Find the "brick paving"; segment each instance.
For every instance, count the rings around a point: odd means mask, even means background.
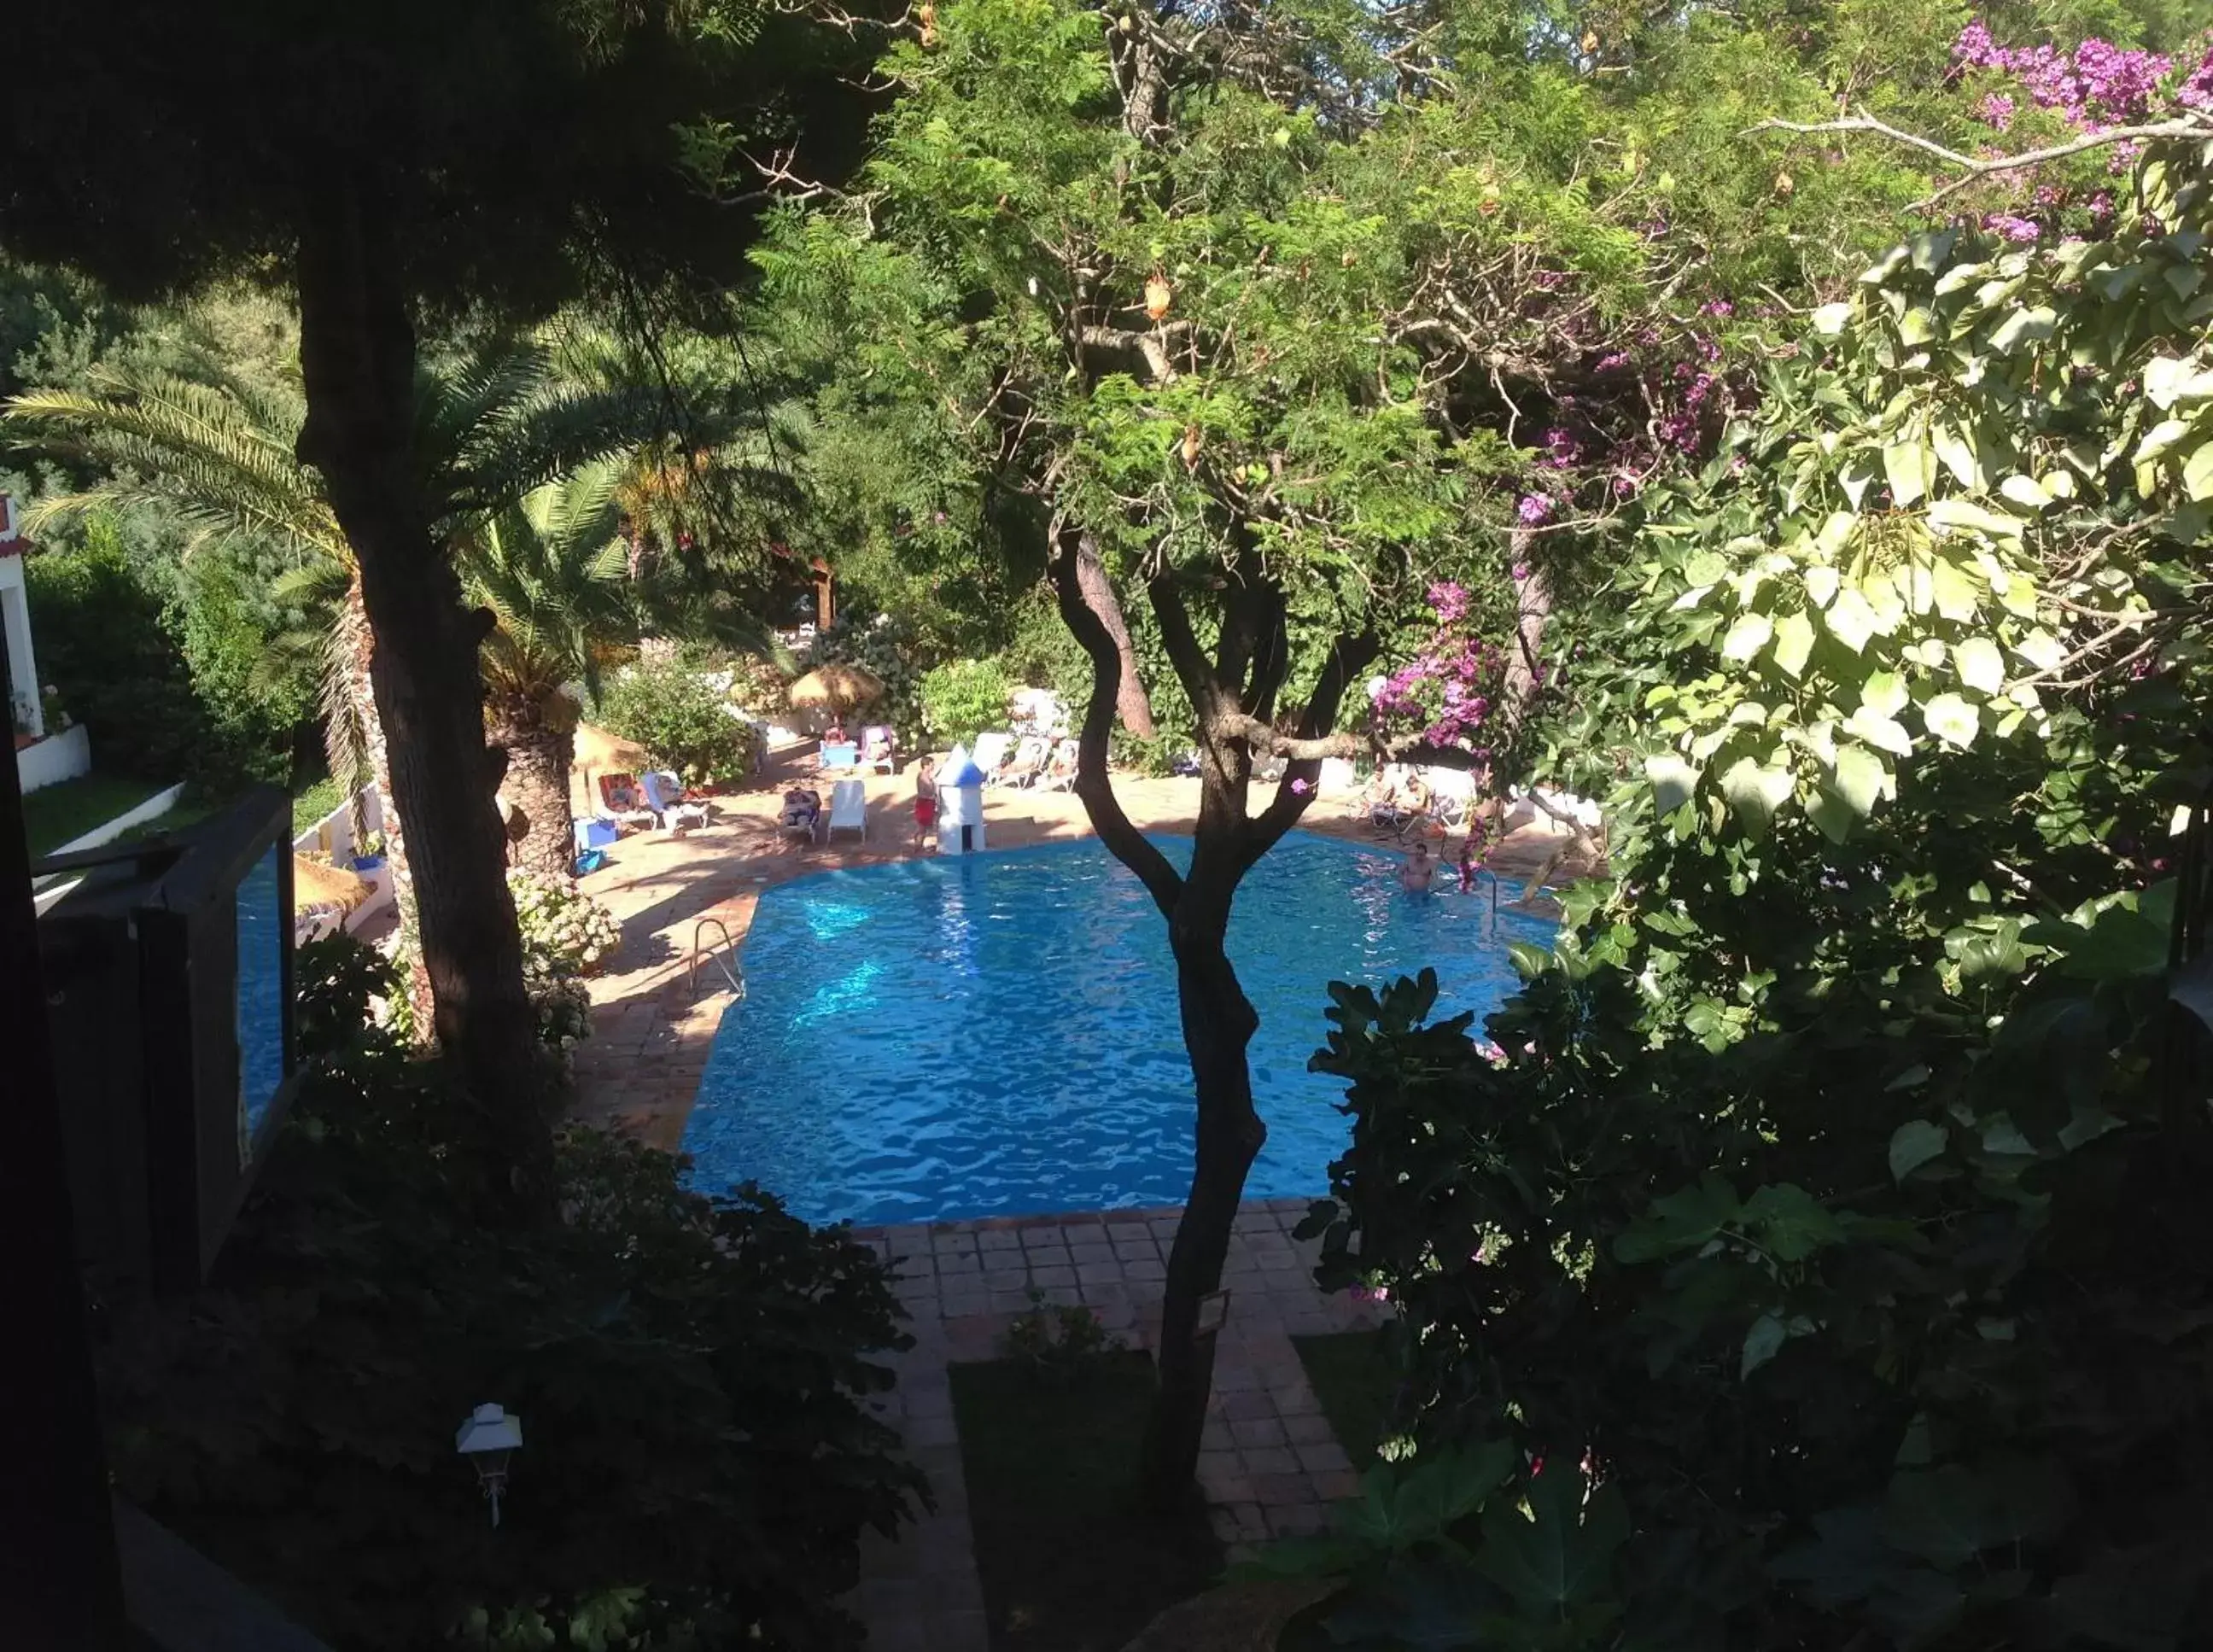
[[[1167,1257],[1179,1212],[1151,1210],[868,1229],[859,1234],[891,1264],[916,1345],[895,1361],[898,1385],[876,1404],[931,1481],[939,1506],[894,1543],[872,1539],[863,1553],[863,1580],[850,1604],[868,1627],[869,1652],[989,1652],[982,1595],[974,1561],[948,1370],[952,1363],[999,1357],[1011,1320],[1030,1307],[1033,1288],[1055,1305],[1084,1305],[1133,1346],[1155,1347]],[[1328,1502],[1354,1494],[1357,1479],[1310,1388],[1290,1337],[1376,1326],[1380,1310],[1344,1295],[1325,1296],[1311,1278],[1314,1246],[1291,1239],[1305,1200],[1249,1201],[1238,1216],[1223,1283],[1230,1301],[1217,1343],[1213,1390],[1198,1472],[1216,1530],[1235,1558],[1267,1539],[1320,1529]]]

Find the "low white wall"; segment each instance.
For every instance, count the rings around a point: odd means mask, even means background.
[[[185,789],[180,783],[166,789],[51,852],[58,854],[74,852],[101,847],[133,828],[165,814],[176,804]]]
[[[88,735],[84,725],[81,724],[16,751],[15,759],[21,791],[27,793],[83,775],[90,771],[91,761]]]

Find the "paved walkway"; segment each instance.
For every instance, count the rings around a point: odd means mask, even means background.
[[[1084,1304],[1133,1345],[1154,1346],[1174,1210],[963,1222],[865,1230],[861,1235],[896,1268],[898,1294],[911,1316],[915,1346],[896,1360],[898,1387],[876,1404],[934,1485],[938,1508],[894,1544],[872,1539],[863,1552],[863,1578],[851,1606],[869,1628],[869,1652],[989,1652],[983,1598],[974,1558],[947,1367],[999,1356],[1010,1320],[1029,1307],[1033,1287],[1055,1304]],[[1223,1283],[1230,1294],[1225,1327],[1217,1339],[1214,1389],[1198,1472],[1216,1532],[1234,1553],[1272,1537],[1320,1529],[1328,1502],[1354,1494],[1357,1479],[1309,1387],[1289,1338],[1375,1326],[1380,1310],[1344,1295],[1325,1296],[1312,1281],[1313,1246],[1289,1236],[1308,1206],[1304,1200],[1249,1202],[1239,1216]]]

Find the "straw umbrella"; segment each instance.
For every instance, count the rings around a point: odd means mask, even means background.
[[[853,711],[874,702],[883,692],[883,683],[870,673],[852,664],[831,663],[811,671],[792,684],[787,693],[788,701],[796,710],[827,709],[840,721]]]
[[[650,760],[644,747],[597,727],[579,722],[574,730],[572,765],[584,771],[585,814],[592,814],[597,803],[592,791],[592,776],[594,770],[637,774]]]
[[[375,886],[350,870],[295,854],[293,860],[293,907],[296,914],[322,907],[335,906],[349,913],[370,899]]]

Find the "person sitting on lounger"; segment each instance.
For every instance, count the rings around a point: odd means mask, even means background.
[[[780,826],[786,831],[813,832],[820,813],[821,801],[819,792],[811,788],[795,787],[785,792]]]

